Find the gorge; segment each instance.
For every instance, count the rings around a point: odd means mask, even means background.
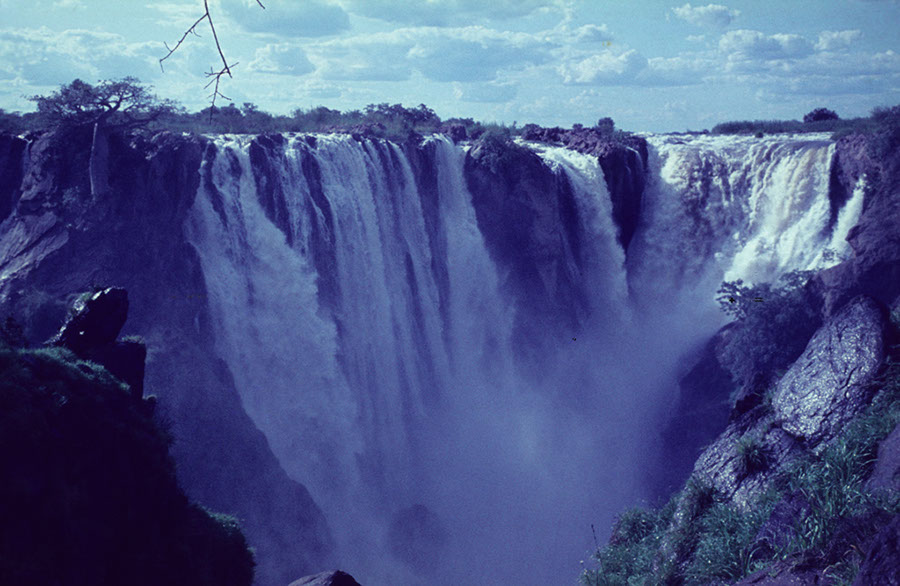
[[[461,141],[440,135],[399,143],[349,134],[110,137],[106,153],[92,153],[89,134],[0,137],[0,309],[21,319],[33,344],[51,337],[73,295],[95,284],[126,287],[132,307],[123,333],[143,336],[147,346],[145,393],[158,396],[160,410],[171,422],[179,481],[192,500],[239,518],[257,557],[257,584],[270,586],[339,565],[365,584],[460,584],[472,581],[553,585],[577,576],[583,558],[622,509],[665,492],[686,478],[698,450],[726,425],[673,454],[660,474],[661,430],[679,409],[677,383],[693,366],[702,347],[728,321],[714,300],[722,280],[766,284],[796,270],[815,270],[827,313],[861,292],[889,305],[899,291],[886,286],[897,259],[871,263],[850,247],[875,241],[859,224],[871,206],[866,162],[853,138],[834,142],[826,135],[769,136],[649,135],[626,144],[586,145],[579,151],[549,142]]]

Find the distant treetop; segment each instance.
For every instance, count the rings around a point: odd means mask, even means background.
[[[826,108],[816,108],[803,116],[803,122],[806,123],[830,120],[836,120],[840,119],[837,113]]]

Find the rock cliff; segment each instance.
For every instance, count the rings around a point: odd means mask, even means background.
[[[130,317],[123,334],[139,334],[150,349],[146,365],[145,390],[158,396],[161,411],[173,422],[174,445],[172,451],[185,492],[202,505],[238,516],[259,559],[258,584],[282,584],[329,564],[333,542],[323,516],[305,488],[285,475],[266,442],[244,411],[226,364],[214,354],[203,276],[196,251],[185,240],[182,225],[200,184],[200,165],[207,140],[164,133],[149,137],[109,136],[107,191],[101,196],[91,192],[87,156],[91,142],[89,132],[63,135],[48,133],[31,140],[21,186],[13,189],[13,211],[0,226],[0,309],[23,320],[29,340],[39,343],[52,335],[75,291],[100,283],[116,283],[130,291]],[[14,138],[5,137],[1,142],[18,144]],[[183,364],[193,365],[186,373]]]

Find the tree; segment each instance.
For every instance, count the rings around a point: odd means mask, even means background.
[[[833,111],[826,108],[818,108],[811,111],[804,116],[803,122],[806,123],[830,120],[838,120],[839,118],[838,114]]]
[[[752,286],[744,285],[741,280],[723,283],[718,292],[717,300],[724,311],[736,320],[727,345],[722,352],[722,363],[731,373],[736,383],[745,384],[755,373],[770,373],[787,367],[801,354],[810,338],[821,323],[819,302],[803,287],[811,275],[810,271],[793,271],[782,276],[779,286],[766,283]]]
[[[134,77],[126,77],[119,80],[105,80],[93,86],[77,78],[49,96],[32,96],[28,99],[36,102],[39,115],[53,127],[66,126],[98,125],[106,127],[133,128],[143,126],[165,114],[176,112],[180,107],[172,100],[159,98],[153,94]]]
[[[608,117],[603,118],[599,119],[595,128],[599,132],[603,135],[612,135],[615,129],[615,124],[612,118]]]

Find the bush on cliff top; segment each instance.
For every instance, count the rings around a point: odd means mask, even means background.
[[[0,467],[5,475],[0,487],[0,583],[27,586],[66,584],[75,586],[114,585],[197,584],[247,586],[252,580],[254,559],[234,520],[212,515],[190,503],[178,488],[168,450],[170,439],[153,421],[149,402],[138,401],[101,366],[79,360],[64,347],[35,350],[15,349],[0,341]]]

